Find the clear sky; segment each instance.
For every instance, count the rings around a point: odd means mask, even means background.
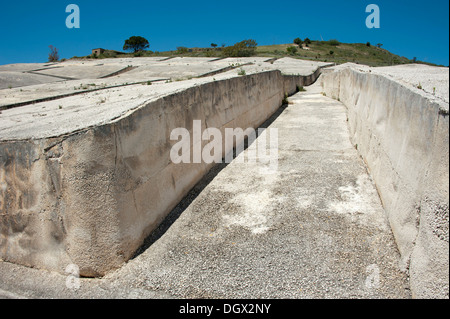
[[[157,51],[175,50],[177,46],[196,47],[208,47],[212,43],[231,45],[245,39],[255,39],[259,45],[290,43],[297,37],[318,40],[337,39],[342,42],[382,44],[384,48],[398,55],[449,66],[449,0],[430,0],[426,1],[410,0],[333,0],[309,1],[297,0],[231,0],[225,1],[207,0],[151,0],[147,1],[129,0],[114,1],[96,0],[17,0],[13,1],[2,1],[0,5],[0,64],[27,62],[46,62],[50,44],[58,48],[61,59],[91,54],[91,49],[100,47],[115,50],[122,50],[124,40],[134,35],[144,36],[150,43],[150,50]],[[373,3],[379,5],[381,24],[380,29],[368,29],[365,23],[366,17],[370,14],[365,12],[366,6]],[[73,3],[80,7],[80,29],[70,29],[66,27],[66,6]]]

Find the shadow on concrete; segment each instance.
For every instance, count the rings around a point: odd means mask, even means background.
[[[223,162],[215,165],[188,193],[175,207],[166,217],[160,225],[146,238],[141,246],[136,251],[131,259],[134,259],[144,252],[160,238],[166,233],[166,232],[203,190],[207,186],[211,183],[214,179],[228,164]],[[257,128],[268,128],[283,112],[289,105],[284,104],[268,119]],[[244,142],[244,151],[250,146],[248,143],[248,138]],[[233,151],[233,158],[237,157],[236,148]],[[259,131],[256,128],[257,136]]]

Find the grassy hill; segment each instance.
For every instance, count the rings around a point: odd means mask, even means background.
[[[289,56],[302,59],[330,62],[334,62],[338,64],[351,62],[373,66],[383,66],[413,63],[407,58],[398,56],[384,49],[371,45],[359,43],[342,43],[334,45],[327,41],[313,41],[308,47],[304,46],[300,47],[294,44],[288,44],[264,46],[257,47],[257,54],[260,56],[272,56],[276,57]],[[286,49],[290,47],[294,47],[298,50],[294,53],[289,54]]]
[[[401,57],[377,46],[360,43],[341,43],[335,41],[313,41],[307,46],[303,45],[299,46],[293,43],[289,44],[268,45],[264,46],[257,46],[251,56],[270,57],[280,58],[288,56],[294,58],[318,61],[330,62],[334,62],[338,64],[349,62],[357,63],[372,66],[386,66],[413,63],[434,64],[411,60],[405,57]],[[100,58],[133,57],[164,56],[170,57],[175,56],[204,57],[225,57],[223,48],[189,48],[181,47],[176,50],[163,52],[153,51],[143,51],[135,53],[123,53],[115,51],[107,50],[98,57],[90,55],[82,58]]]

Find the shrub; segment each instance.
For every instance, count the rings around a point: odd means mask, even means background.
[[[50,52],[48,56],[48,62],[57,62],[59,59],[58,49],[55,47],[51,45],[48,47],[50,48]]]
[[[371,43],[369,42],[367,42],[366,45],[367,47],[371,47]]]
[[[294,55],[296,53],[297,53],[298,50],[297,47],[291,46],[286,49],[289,54]]]
[[[300,46],[303,42],[302,41],[300,38],[296,38],[296,40],[295,38],[293,42],[298,45]]]
[[[257,44],[255,40],[249,39],[250,40],[245,40],[237,43],[232,46],[224,48],[222,52],[223,56],[228,57],[248,57],[254,55],[256,52],[256,48]]]
[[[328,44],[333,46],[337,46],[341,44],[340,43],[339,41],[335,39],[332,39],[328,41]]]
[[[213,50],[206,50],[205,52],[205,56],[207,57],[211,57],[215,56],[216,52]]]
[[[307,46],[311,44],[312,42],[309,38],[305,38],[304,42]]]
[[[189,52],[188,48],[186,47],[179,46],[181,47],[177,47],[177,53],[180,54],[184,54]]]
[[[287,92],[285,92],[284,97],[282,101],[282,105],[284,105],[288,104],[288,96]]]
[[[240,68],[239,72],[238,70],[238,75],[242,76],[246,75],[246,71],[242,68]]]

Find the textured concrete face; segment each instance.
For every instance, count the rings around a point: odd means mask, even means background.
[[[199,119],[203,128],[216,127],[223,133],[225,128],[255,128],[269,117],[280,106],[285,92],[295,91],[296,85],[305,85],[314,78],[299,77],[287,81],[279,71],[269,71],[245,76],[228,76],[219,80],[209,78],[193,83],[174,82],[172,86],[157,86],[153,95],[144,95],[146,86],[109,91],[110,97],[106,103],[86,104],[79,112],[55,110],[58,101],[25,106],[3,111],[3,139],[1,143],[0,164],[3,181],[2,220],[0,251],[3,260],[40,268],[62,271],[70,262],[78,265],[82,276],[100,276],[120,266],[129,259],[145,238],[208,170],[211,166],[204,163],[175,165],[169,157],[174,142],[169,139],[171,131],[176,128],[187,128],[192,134],[192,122]],[[41,106],[52,110],[55,115],[36,122],[33,115],[42,112]],[[73,102],[88,101],[95,93],[86,96],[67,98]],[[135,90],[143,92],[136,98],[129,98]],[[128,92],[128,98],[112,99]],[[23,121],[22,125],[15,125],[15,118]],[[65,120],[53,125],[58,116]]]
[[[320,88],[307,87],[305,91],[289,97],[289,104],[278,110],[262,127],[266,127],[269,135],[276,129],[279,138],[277,170],[265,171],[270,164],[249,160],[252,146],[265,139],[262,135],[230,163],[216,165],[172,211],[160,227],[149,237],[138,255],[117,270],[100,279],[80,279],[80,287],[76,290],[66,288],[64,275],[46,272],[6,263],[0,263],[0,295],[6,290],[9,296],[100,298],[308,298],[411,298],[406,274],[398,269],[399,254],[374,184],[356,150],[350,142],[344,105],[320,94]]]
[[[409,270],[414,297],[425,298],[435,297],[448,298],[449,286],[449,273],[448,269],[449,257],[448,225],[449,181],[449,144],[448,99],[446,95],[437,96],[398,80],[394,81],[387,75],[390,69],[363,69],[354,66],[349,68],[341,67],[334,72],[326,74],[322,79],[323,90],[328,96],[341,100],[348,108],[348,119],[352,141],[366,162],[375,181],[402,256],[401,268]],[[448,85],[448,68],[436,68],[435,72],[447,73],[447,87]],[[440,92],[444,91],[438,83],[434,83]],[[420,65],[416,71],[420,73]],[[429,71],[428,67],[424,67],[425,71]]]
[[[285,94],[293,94],[298,86],[306,86],[314,82],[320,73],[315,64],[282,59],[271,64],[255,58],[217,60],[176,58],[163,61],[145,58],[102,61],[116,65],[107,71],[116,71],[133,64],[126,72],[103,79],[94,78],[106,74],[95,69],[82,80],[62,80],[56,83],[1,90],[0,139],[0,259],[27,266],[63,272],[67,264],[77,264],[82,276],[101,276],[123,265],[168,213],[212,166],[205,164],[172,164],[169,154],[174,143],[169,137],[174,128],[186,128],[192,133],[194,120],[200,120],[202,128],[215,127],[223,133],[226,128],[256,128],[279,107]],[[399,266],[409,274],[414,297],[448,297],[448,204],[449,200],[448,69],[408,66],[396,68],[374,68],[344,65],[335,68],[323,76],[321,90],[328,96],[346,104],[350,139],[364,160],[374,180],[401,255]],[[304,125],[314,125],[307,138],[301,140],[302,157],[288,156],[295,163],[284,167],[284,182],[278,185],[278,195],[290,190],[285,184],[295,183],[287,177],[296,175],[294,168],[304,175],[326,171],[321,183],[334,197],[342,199],[327,205],[316,193],[314,211],[330,210],[340,216],[347,214],[349,220],[381,226],[381,211],[360,200],[363,194],[372,203],[375,197],[361,165],[346,166],[342,173],[349,178],[344,184],[332,184],[332,180],[342,178],[333,170],[349,158],[340,157],[333,161],[323,159],[321,152],[348,149],[348,137],[342,134],[342,126],[327,125],[321,117],[328,116],[320,94],[303,99],[313,117],[307,120],[305,116],[284,117],[284,123],[292,135],[284,134],[281,138],[282,147],[294,153],[299,147],[297,137],[306,133]],[[260,193],[251,191],[253,181],[248,179],[241,193],[248,193],[248,197],[236,195],[230,205],[238,203],[242,209],[226,213],[223,220],[227,228],[241,227],[254,235],[265,233],[273,224],[275,214],[265,212],[261,207],[278,208],[268,190],[276,180],[269,178]],[[0,78],[8,72],[29,72],[44,67],[49,81],[69,74],[54,65],[18,65],[11,67],[0,67]],[[312,206],[308,196],[320,191],[314,184],[303,185],[290,195],[297,208],[304,210]],[[204,197],[184,218],[189,218],[196,209],[206,208],[206,213],[216,214],[215,203],[208,203]],[[331,229],[322,229],[309,235],[325,250],[331,246],[319,236]],[[156,246],[160,255],[166,246],[187,245],[181,238],[171,242],[169,237],[163,246]],[[95,65],[88,66],[66,65],[76,77]],[[169,76],[174,82],[158,81],[151,85],[146,82],[160,79],[162,75]],[[238,186],[219,177],[216,185]],[[340,217],[332,228],[342,228],[346,225]],[[390,268],[389,272],[401,283],[403,278]],[[383,240],[391,253],[396,253],[385,236]],[[183,78],[195,75],[200,77],[183,81],[176,79],[180,74]],[[247,76],[237,76],[240,67],[247,72]],[[313,257],[314,246],[303,254]],[[159,271],[161,260],[151,264]],[[360,209],[369,211],[368,215],[360,216]],[[23,100],[25,105],[18,107],[11,106]],[[235,179],[244,174],[237,169]],[[361,242],[361,253],[368,248]],[[308,267],[324,263],[317,260]],[[385,260],[397,260],[393,254]],[[355,269],[361,270],[362,264],[355,264]],[[53,100],[38,101],[42,96]],[[341,265],[333,264],[333,269],[338,270]],[[202,76],[217,71],[214,76]],[[332,113],[342,123],[342,117]],[[255,248],[249,244],[248,252]],[[216,226],[218,219],[210,222]]]

